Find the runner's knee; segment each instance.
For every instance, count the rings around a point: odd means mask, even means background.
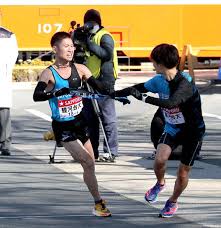
[[[159,144],[157,148],[156,157],[155,159],[155,163],[160,165],[161,164],[165,164],[168,159],[171,152],[171,150],[169,146],[168,145],[160,144]]]
[[[189,175],[189,173],[191,169],[191,167],[185,165],[181,165],[178,170],[177,173],[177,177],[180,179],[186,179]]]
[[[159,167],[164,166],[167,160],[167,159],[162,158],[164,157],[156,157],[155,160],[154,165],[155,167]]]
[[[86,159],[81,161],[81,164],[84,170],[88,170],[93,171],[95,170],[95,164],[93,158],[89,157]]]

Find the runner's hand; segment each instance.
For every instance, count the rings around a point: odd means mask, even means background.
[[[130,87],[130,91],[131,95],[135,97],[136,99],[141,100],[142,100],[142,95],[138,90],[133,87]]]
[[[129,99],[126,98],[128,97],[117,97],[116,95],[116,91],[109,94],[109,95],[111,98],[123,103],[123,105],[130,104],[131,103]]]
[[[131,95],[131,88],[133,87],[129,87],[119,90],[112,92],[114,93],[109,94],[112,98],[113,99],[116,97],[126,97]]]
[[[64,87],[54,92],[54,96],[57,97],[64,95],[66,95],[70,93],[70,89],[66,87]]]
[[[114,99],[118,101],[123,103],[123,105],[130,104],[131,103],[130,100],[125,97],[115,97]]]
[[[149,96],[145,93],[141,93],[136,89],[133,87],[131,87],[131,95],[135,97],[135,98],[144,102],[146,102],[146,98]]]

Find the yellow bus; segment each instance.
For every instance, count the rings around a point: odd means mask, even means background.
[[[50,50],[49,42],[52,34],[58,31],[68,31],[70,28],[70,22],[73,20],[82,25],[84,13],[90,8],[94,8],[101,12],[102,20],[102,24],[114,35],[118,49],[123,51],[127,55],[131,57],[148,57],[151,48],[160,43],[168,43],[175,44],[180,51],[185,44],[190,44],[194,47],[206,47],[197,51],[196,55],[200,57],[207,57],[205,56],[217,57],[221,56],[221,50],[217,46],[221,47],[221,5],[183,5],[178,5],[27,5],[0,5],[0,25],[7,27],[16,34],[20,51],[41,51]]]

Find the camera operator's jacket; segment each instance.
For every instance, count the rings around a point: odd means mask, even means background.
[[[116,49],[115,51],[114,46],[114,40],[112,36],[106,29],[102,28],[93,36],[92,40],[87,43],[88,45],[89,53],[87,53],[88,57],[87,58],[86,65],[90,70],[95,78],[102,82],[106,88],[108,94],[109,93],[113,92],[114,90],[115,79],[117,78],[117,68],[118,66]]]

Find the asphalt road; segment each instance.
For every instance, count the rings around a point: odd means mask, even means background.
[[[220,114],[221,104],[221,86],[211,86],[203,88],[202,93],[203,110],[207,127],[207,131],[202,149],[203,161],[197,161],[192,171],[189,185],[184,194],[180,198],[178,214],[170,219],[162,219],[158,218],[159,211],[172,191],[175,178],[178,161],[169,161],[167,173],[167,190],[160,198],[159,203],[150,206],[145,203],[143,197],[145,191],[155,183],[151,160],[147,158],[153,152],[153,147],[150,141],[150,122],[156,109],[152,106],[143,103],[131,98],[132,103],[126,106],[116,103],[119,127],[119,157],[116,163],[105,164],[97,163],[96,168],[100,190],[113,214],[112,218],[97,218],[91,215],[93,201],[82,179],[82,170],[79,164],[73,163],[70,156],[62,148],[58,150],[56,159],[65,163],[48,164],[48,154],[53,153],[54,141],[46,142],[42,140],[42,134],[50,128],[50,121],[47,120],[50,113],[47,102],[37,103],[32,102],[32,90],[14,90],[14,105],[12,109],[13,142],[12,157],[0,157],[0,184],[0,227],[122,227],[163,227],[167,225],[171,227],[221,227],[221,151],[221,118]],[[117,87],[121,88],[137,82],[135,78],[127,79],[123,78],[118,81]]]

